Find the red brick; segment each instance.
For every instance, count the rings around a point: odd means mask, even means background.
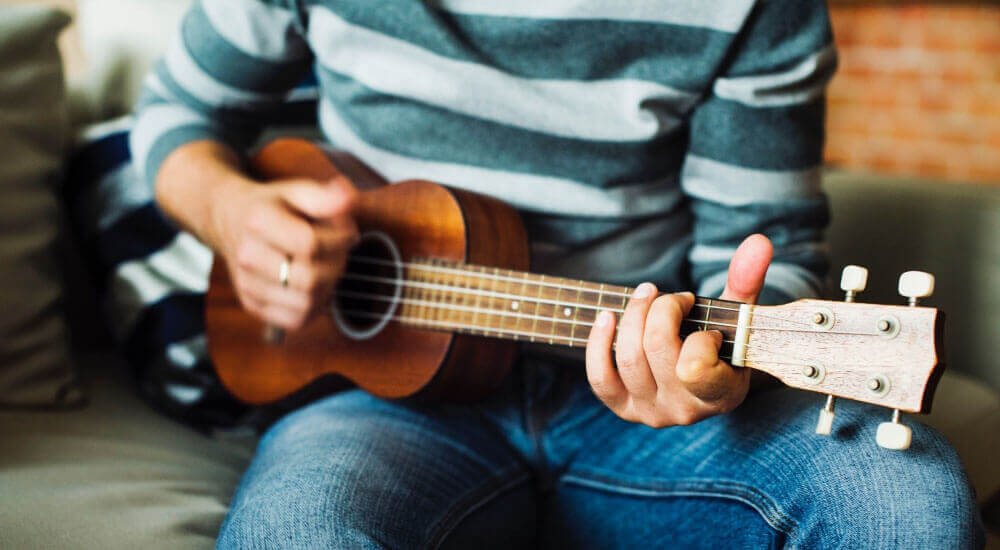
[[[827,161],[850,167],[897,173],[922,173],[929,177],[985,180],[988,176],[1000,183],[1000,158],[1000,5],[881,4],[873,5],[835,5],[830,13],[841,58],[841,69],[828,90],[828,126]]]

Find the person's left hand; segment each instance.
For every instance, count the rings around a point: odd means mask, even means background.
[[[591,331],[586,352],[587,376],[595,395],[621,418],[655,427],[692,424],[711,416],[731,411],[743,401],[749,388],[750,369],[733,367],[718,357],[723,334],[713,330],[694,332],[682,341],[679,334],[681,322],[693,306],[695,296],[689,292],[657,296],[657,290],[650,282],[637,286],[621,318],[616,351],[617,369],[612,355],[612,343],[615,337],[615,316],[610,312],[601,312]],[[730,263],[727,284],[721,299],[754,304],[760,292],[773,250],[770,241],[762,235],[752,235],[741,244]]]

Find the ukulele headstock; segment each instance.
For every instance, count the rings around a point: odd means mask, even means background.
[[[886,448],[903,449],[909,447],[910,429],[899,423],[899,411],[929,413],[936,384],[943,369],[943,314],[936,309],[917,306],[918,300],[933,293],[933,276],[920,272],[906,272],[900,278],[899,291],[910,300],[907,306],[854,303],[855,294],[865,289],[867,269],[849,265],[844,271],[840,287],[847,293],[846,301],[802,300],[779,306],[754,306],[746,351],[745,365],[773,374],[786,385],[829,395],[827,406],[821,411],[816,433],[829,435],[834,417],[833,398],[841,397],[880,405],[894,410],[892,421],[879,427],[878,443]]]

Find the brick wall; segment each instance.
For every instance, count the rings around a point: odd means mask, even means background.
[[[827,161],[832,165],[868,171],[1000,184],[1000,3],[830,3],[835,37],[840,56],[840,68],[829,89]]]

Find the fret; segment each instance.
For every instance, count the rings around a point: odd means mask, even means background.
[[[415,298],[416,288],[411,285],[405,285],[403,292],[404,302],[401,309],[402,313],[407,317],[412,318],[417,317],[417,312],[415,307],[409,301]],[[405,276],[407,281],[414,280],[417,278],[414,267],[407,267],[405,271]]]
[[[737,326],[739,315],[739,303],[716,299],[697,297],[691,312],[682,323],[680,333],[683,338],[696,331],[717,330],[723,334],[723,342],[719,353],[720,357],[732,357],[733,351],[733,343],[737,334]]]
[[[620,321],[626,307],[630,294],[631,296],[632,289],[628,289],[622,293],[621,300],[619,315],[617,315],[617,321],[619,321],[615,323],[613,345],[617,347],[617,338],[619,333],[620,327]]]
[[[415,290],[415,296],[417,300],[420,300],[415,307],[416,313],[416,317],[422,321],[426,321],[426,306],[421,305],[427,291],[427,287],[423,286],[418,286]],[[425,266],[421,264],[420,268],[423,272],[420,277],[420,281],[427,281],[428,274]]]
[[[494,293],[510,294],[509,291],[509,282],[508,285],[508,292],[497,288],[501,281],[498,268],[494,267],[492,271],[493,276],[492,289]],[[499,298],[491,297],[490,302],[492,306],[490,309],[494,311],[498,310],[503,311],[506,300],[505,298]],[[498,336],[501,332],[499,331],[504,329],[503,324],[506,317],[501,315],[490,314],[491,317],[496,318],[498,331]],[[518,335],[515,333],[510,336],[517,341]]]
[[[558,286],[556,292],[555,304],[553,305],[553,309],[550,334],[549,338],[550,344],[554,343],[555,331],[557,323],[555,322],[558,318],[559,308],[558,304],[560,295],[562,290],[562,286]]]
[[[444,307],[436,307],[439,302],[443,304],[443,291],[438,285],[442,285],[442,274],[434,269],[438,264],[437,259],[431,259],[428,266],[431,270],[431,282],[437,286],[430,291],[428,308],[432,308],[428,318],[440,327],[443,321],[440,317],[444,312]]]
[[[455,317],[457,311],[455,307],[456,303],[456,296],[455,291],[458,287],[458,276],[444,274],[442,276],[449,287],[448,289],[442,289],[441,309],[443,310],[440,318],[446,323],[452,326],[457,325]],[[445,262],[439,262],[439,265],[443,265]]]
[[[540,301],[535,301],[533,310],[534,316],[532,324],[531,334],[530,341],[535,343],[535,334],[537,333],[538,313]],[[537,298],[540,300],[542,296],[542,291],[544,287],[540,284],[538,284],[538,294]],[[541,282],[544,282],[545,275],[543,273],[540,277]]]
[[[526,298],[527,292],[528,272],[522,272],[521,290],[520,295]],[[518,300],[512,303],[511,308],[514,311],[518,313],[525,313],[526,311],[522,304],[523,300]],[[515,324],[515,329],[522,332],[521,323],[523,316],[519,316]],[[533,341],[533,336],[530,336],[531,340]],[[515,308],[514,304],[518,304]]]
[[[576,302],[576,306],[573,313],[572,319],[573,323],[571,326],[570,336],[574,338],[576,337],[576,331],[579,325],[577,324],[582,297],[583,288],[580,286],[577,291]],[[586,338],[586,335],[583,337]]]
[[[470,325],[475,328],[471,330],[478,330],[478,326],[477,320],[479,315],[479,311],[481,307],[482,293],[475,293],[475,309],[473,313]],[[474,266],[469,266],[470,271],[478,272],[478,269],[474,269]],[[472,284],[470,282],[470,288],[472,288]],[[476,285],[477,289],[480,285]],[[484,335],[488,335],[488,333],[484,333]]]
[[[455,289],[452,294],[452,304],[464,306],[468,306],[469,277],[465,273],[456,278],[454,283]],[[463,326],[467,325],[471,319],[468,311],[463,311],[456,314],[456,325]]]

